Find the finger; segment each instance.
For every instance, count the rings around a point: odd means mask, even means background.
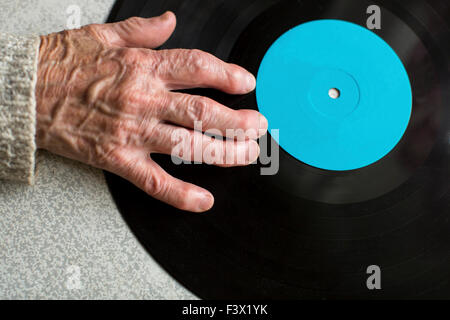
[[[165,43],[172,34],[176,25],[176,19],[175,14],[169,11],[159,17],[147,18],[133,17],[121,22],[106,24],[93,25],[93,29],[98,36],[107,44],[122,47],[149,48],[155,48],[160,46]]]
[[[226,63],[208,53],[198,50],[176,49],[174,50],[162,50],[158,52],[159,58],[159,62],[157,70],[159,78],[163,80],[169,90],[173,90],[193,88],[214,88],[232,94],[243,94],[253,91],[256,85],[256,81],[254,76],[243,68],[234,64]]]
[[[162,101],[165,104],[160,107],[161,113],[161,117],[163,120],[189,128],[194,128],[200,131],[204,131],[212,129],[217,129],[221,131],[222,135],[231,138],[236,138],[241,140],[248,139],[256,139],[265,134],[267,130],[268,123],[265,117],[255,110],[233,110],[209,98],[200,96],[190,95],[180,93],[168,92]],[[201,128],[197,127],[201,124]]]
[[[152,147],[155,153],[159,153],[171,155],[173,160],[178,162],[177,159],[192,162],[204,163],[221,167],[228,167],[245,166],[255,162],[259,158],[260,149],[258,143],[253,140],[236,141],[232,140],[222,139],[219,132],[207,131],[208,135],[204,134],[200,132],[179,127],[168,124],[160,124],[154,129],[158,131],[158,141],[152,141]]]
[[[189,183],[185,182],[173,177],[166,172],[145,153],[137,151],[128,151],[121,156],[125,159],[127,165],[121,166],[115,170],[113,172],[128,180],[151,196],[170,205],[182,210],[194,212],[201,212],[208,211],[214,205],[214,198],[211,193],[204,189]]]

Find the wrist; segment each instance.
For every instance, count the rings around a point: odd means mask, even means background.
[[[58,103],[58,96],[54,92],[61,91],[66,80],[59,76],[59,68],[63,68],[62,62],[67,52],[64,39],[64,32],[62,33],[56,33],[40,37],[40,43],[38,57],[37,79],[35,91],[36,103],[36,143],[37,147],[47,149],[45,145],[45,137],[52,122],[55,114],[54,110]]]

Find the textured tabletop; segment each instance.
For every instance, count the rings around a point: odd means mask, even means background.
[[[32,187],[0,180],[0,299],[117,299],[191,299],[195,297],[167,275],[145,251],[130,232],[117,209],[108,190],[102,171],[39,150],[37,157],[37,171],[36,184]],[[19,34],[44,34],[65,29],[69,17],[73,12],[73,5],[80,9],[81,25],[105,22],[114,0],[31,0],[27,1],[13,0],[0,0],[0,31]]]

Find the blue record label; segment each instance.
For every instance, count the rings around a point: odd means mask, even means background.
[[[275,41],[264,57],[258,71],[256,93],[258,108],[269,119],[269,129],[279,129],[279,144],[283,149],[302,162],[321,169],[339,171],[358,169],[375,163],[392,151],[399,142],[407,129],[412,110],[412,89],[406,69],[395,51],[381,38],[371,31],[356,24],[340,20],[318,20],[302,24],[288,31]]]

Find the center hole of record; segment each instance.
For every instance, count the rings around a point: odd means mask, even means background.
[[[332,99],[338,99],[340,97],[341,93],[339,89],[335,88],[331,88],[328,92],[329,97]]]

